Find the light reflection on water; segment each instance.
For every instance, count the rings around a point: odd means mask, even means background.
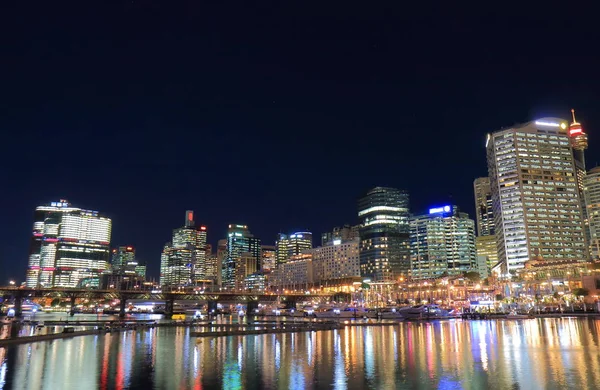
[[[192,388],[262,389],[267,388],[309,389],[324,388],[347,389],[378,388],[499,388],[600,388],[600,320],[559,319],[537,319],[517,321],[447,321],[427,323],[402,323],[393,326],[355,327],[332,331],[211,338],[201,339],[200,343],[190,337],[188,328],[158,328],[81,337],[0,348],[0,388],[57,389]]]

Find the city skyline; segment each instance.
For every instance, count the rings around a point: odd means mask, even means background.
[[[244,8],[231,14],[220,6],[185,5],[157,10],[152,5],[136,2],[91,10],[91,4],[81,4],[76,19],[50,3],[39,14],[17,8],[4,26],[6,79],[0,113],[0,127],[10,135],[0,154],[3,169],[1,199],[5,224],[0,225],[0,280],[24,274],[32,211],[36,206],[61,198],[108,213],[113,219],[113,243],[136,246],[138,257],[156,270],[157,258],[173,227],[178,226],[181,210],[195,210],[200,221],[210,228],[211,243],[230,221],[248,225],[256,236],[270,241],[275,233],[308,230],[318,234],[341,224],[354,224],[356,197],[378,185],[408,190],[414,213],[437,204],[456,204],[473,218],[472,180],[486,175],[485,133],[541,117],[559,117],[570,121],[570,109],[575,108],[578,120],[590,135],[586,159],[588,171],[599,163],[600,151],[597,71],[600,62],[590,44],[596,34],[592,14],[564,8],[558,13],[550,7],[497,10],[492,14],[446,7],[437,11],[414,4],[362,8],[322,6],[318,12],[307,12],[282,3],[270,11]],[[212,17],[226,11],[227,18]]]

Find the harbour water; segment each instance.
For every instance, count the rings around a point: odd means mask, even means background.
[[[540,318],[520,320],[401,322],[393,326],[349,327],[338,330],[245,336],[216,337],[197,339],[188,335],[194,328],[170,327],[135,330],[18,345],[0,348],[0,388],[9,389],[266,389],[403,389],[551,389],[570,388],[583,389],[600,388],[600,320],[569,318]]]

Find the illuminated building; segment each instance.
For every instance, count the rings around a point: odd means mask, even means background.
[[[352,226],[348,225],[344,225],[343,227],[335,227],[332,232],[327,232],[322,234],[321,239],[321,245],[324,246],[331,242],[335,239],[340,239],[344,242],[356,239],[359,239],[359,225]]]
[[[407,192],[392,188],[376,187],[365,194],[358,202],[358,215],[360,223],[359,231],[360,239],[360,256],[361,276],[369,279],[373,282],[391,282],[403,276],[407,275],[410,269],[409,232],[409,196]]]
[[[244,264],[248,261],[249,256],[255,264],[255,270],[261,270],[261,247],[260,240],[252,235],[246,225],[239,225],[231,224],[228,226],[227,241],[227,249],[226,256],[222,265],[222,287],[225,289],[234,289],[239,288],[239,278],[237,277],[238,263],[242,261],[242,255],[244,255]]]
[[[258,270],[258,263],[255,254],[248,252],[243,252],[236,262],[235,279],[235,289],[239,291],[243,290],[245,286],[244,282],[246,277],[257,272]]]
[[[416,279],[433,279],[448,275],[460,275],[475,268],[477,263],[475,245],[475,222],[465,213],[459,212],[456,206],[447,205],[430,209],[428,214],[412,217],[410,221],[411,278]]]
[[[302,289],[306,288],[314,282],[313,273],[313,267],[312,254],[308,254],[293,255],[286,263],[279,264],[277,268],[272,272],[269,281],[270,286],[273,287],[283,289]]]
[[[558,118],[542,118],[538,120],[500,130],[488,135],[486,144],[489,175],[491,183],[495,231],[497,238],[498,259],[502,263],[504,275],[522,267],[527,260],[540,257],[545,260],[573,260],[584,261],[587,257],[584,229],[582,205],[578,189],[577,172],[566,121]]]
[[[495,236],[491,236],[480,236],[475,238],[476,253],[478,257],[483,256],[486,260],[487,265],[489,270],[498,263],[498,256],[496,238]]]
[[[584,191],[587,214],[589,242],[590,247],[589,250],[591,257],[594,261],[598,261],[600,258],[600,167],[596,167],[587,172],[584,181]]]
[[[577,181],[581,204],[585,228],[584,232],[587,246],[589,252],[591,238],[589,234],[590,233],[584,191],[586,171],[585,156],[585,151],[588,147],[588,140],[587,135],[584,131],[580,123],[577,122],[574,109],[571,109],[573,121],[569,126],[568,134],[573,151]],[[591,256],[591,251],[587,254]]]
[[[209,274],[210,270],[206,253],[207,246],[206,241],[206,226],[195,227],[194,212],[189,209],[186,213],[184,226],[173,230],[172,241],[164,246],[163,253],[161,257],[161,285],[179,286],[213,284],[214,280]]]
[[[261,292],[265,291],[267,286],[267,278],[265,274],[261,271],[257,271],[257,272],[247,275],[244,280],[244,289],[248,291],[252,291]]]
[[[86,285],[98,286],[100,275],[109,269],[109,264],[111,228],[111,219],[101,216],[98,212],[72,207],[68,201],[60,200],[49,205],[37,207],[34,216],[33,236],[31,241],[26,282],[26,287],[78,287],[80,281],[86,281]]]
[[[292,256],[297,255],[308,249],[312,248],[312,232],[297,232],[289,235],[279,233],[276,243],[276,248],[277,264],[285,263]]]
[[[261,269],[264,270],[270,270],[275,268],[277,263],[276,250],[276,246],[270,245],[261,245],[262,258],[262,262]]]
[[[487,177],[476,178],[474,182],[475,206],[477,229],[477,236],[489,236],[494,235],[494,222],[490,181],[491,180]]]
[[[360,267],[359,240],[357,236],[355,239],[343,241],[341,238],[335,238],[331,241],[327,242],[325,246],[314,248],[303,253],[312,255],[314,275],[314,282],[334,281],[344,279],[360,278]]]

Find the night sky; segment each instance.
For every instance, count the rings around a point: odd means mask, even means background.
[[[455,1],[412,8],[401,2],[376,7],[373,2],[314,3],[264,2],[259,6],[227,1],[208,6],[196,1],[163,2],[135,0],[94,7],[87,2],[61,9],[56,2],[27,3],[27,9],[5,3],[0,14],[0,114],[1,210],[0,286],[10,278],[24,280],[34,207],[66,197],[74,206],[101,211],[113,220],[112,245],[135,245],[139,259],[148,263],[150,276],[157,277],[162,245],[171,238],[171,230],[182,225],[186,208],[195,210],[198,222],[207,225],[211,244],[225,236],[227,223],[244,223],[266,244],[273,244],[277,233],[308,229],[317,235],[343,223],[356,223],[356,198],[377,184],[409,190],[412,211],[418,213],[435,204],[454,203],[473,216],[472,179],[487,174],[484,145],[486,132],[544,116],[569,117],[572,106],[589,135],[588,169],[600,161],[600,63],[596,12],[566,7],[497,9],[503,3],[462,10]]]

